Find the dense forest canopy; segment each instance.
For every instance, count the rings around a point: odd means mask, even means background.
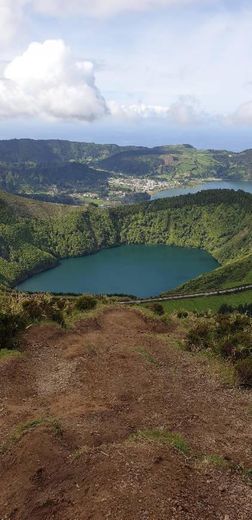
[[[104,248],[122,244],[162,244],[195,247],[207,250],[221,263],[222,267],[211,273],[196,280],[197,287],[215,287],[227,284],[236,285],[252,281],[252,195],[240,191],[236,192],[227,190],[210,190],[193,195],[188,195],[136,205],[113,208],[98,208],[91,204],[86,208],[68,206],[35,202],[21,197],[1,193],[0,200],[0,282],[5,285],[13,285],[31,274],[57,264],[60,258],[89,254]]]

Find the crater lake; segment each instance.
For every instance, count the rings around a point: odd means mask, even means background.
[[[186,248],[162,245],[123,245],[123,246],[102,250],[92,255],[61,260],[59,265],[54,268],[33,276],[17,286],[19,291],[67,293],[118,294],[134,295],[138,297],[149,297],[158,295],[163,292],[175,288],[183,283],[204,273],[212,271],[219,266],[218,262],[208,253],[200,249]]]

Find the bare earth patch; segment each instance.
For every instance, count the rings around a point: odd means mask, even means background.
[[[25,334],[24,355],[19,358],[10,358],[0,365],[0,520],[86,520],[90,519],[137,520],[251,520],[252,495],[248,472],[252,468],[251,451],[251,430],[252,406],[250,393],[227,387],[211,373],[207,359],[201,359],[174,346],[174,342],[181,337],[181,332],[167,326],[149,321],[138,312],[129,308],[107,309],[95,319],[80,321],[70,332],[48,324],[31,328]]]

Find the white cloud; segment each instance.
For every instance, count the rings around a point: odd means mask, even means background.
[[[181,96],[193,96],[199,100],[201,106],[216,120],[215,114],[232,114],[237,107],[252,99],[251,76],[252,22],[252,8],[234,12],[223,10],[216,12],[206,13],[189,17],[159,17],[157,21],[149,17],[142,30],[132,30],[131,39],[128,45],[115,47],[114,51],[104,49],[103,56],[107,63],[110,59],[115,70],[101,71],[99,77],[104,93],[108,92],[108,98],[116,99],[122,104],[138,104],[138,98],[147,106],[157,105],[168,107],[177,102],[177,98]],[[111,84],[113,88],[113,94],[110,94]]]
[[[124,11],[143,11],[149,9],[155,9],[161,7],[183,6],[195,3],[214,3],[219,0],[136,0],[74,0],[32,0],[34,9],[47,14],[54,14],[59,15],[81,13],[94,16],[109,16],[117,14]]]
[[[121,104],[116,101],[106,102],[96,86],[93,63],[89,61],[79,61],[75,60],[69,47],[61,40],[47,40],[43,43],[32,42],[23,54],[15,58],[4,68],[3,76],[0,80],[0,118],[5,119],[17,117],[49,118],[53,119],[91,121],[109,114],[113,119],[130,120],[163,119],[182,126],[201,123],[209,117],[203,111],[196,99],[190,96],[182,96],[167,106],[163,105],[142,103]]]
[[[16,33],[17,29],[21,24],[23,19],[23,9],[25,5],[29,0],[0,0],[0,45],[7,45],[14,37]]]
[[[106,103],[95,84],[93,64],[88,61],[76,61],[68,48],[62,40],[48,40],[43,43],[32,43],[23,54],[13,59],[4,69],[3,77],[0,81],[0,118],[23,116],[84,120],[91,121],[100,117],[107,113]]]
[[[8,44],[16,36],[18,28],[22,25],[23,21],[29,18],[34,13],[41,13],[46,15],[59,17],[79,15],[101,17],[112,16],[125,11],[141,11],[166,7],[183,6],[198,3],[214,3],[221,0],[127,0],[35,0],[0,0],[0,45],[3,46]]]
[[[232,115],[227,117],[226,120],[227,123],[245,125],[251,126],[252,124],[252,100],[242,103]]]
[[[197,99],[189,96],[181,96],[178,100],[171,104],[169,111],[169,116],[171,120],[179,125],[187,125],[200,124],[207,121],[211,117],[207,113],[203,111]]]
[[[169,106],[155,105],[150,105],[143,103],[125,105],[119,104],[114,101],[109,101],[108,105],[111,115],[116,118],[123,119],[165,119],[170,122],[182,126],[202,123],[208,120],[210,116],[205,113],[198,104],[197,100],[191,97],[182,96],[176,101]]]

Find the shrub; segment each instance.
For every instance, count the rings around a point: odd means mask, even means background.
[[[160,316],[164,315],[164,311],[165,312],[163,308],[162,304],[158,303],[150,303],[148,306],[149,309],[156,314]]]
[[[252,357],[248,357],[237,362],[236,366],[236,370],[238,375],[239,382],[240,384],[245,386],[252,387]]]
[[[177,313],[177,317],[180,319],[184,319],[188,317],[188,312],[186,311],[181,311]]]
[[[64,326],[64,317],[61,304],[60,307],[56,298],[48,299],[47,297],[37,298],[34,296],[33,298],[23,301],[23,308],[27,321],[40,321],[46,319],[54,321]]]
[[[239,305],[237,309],[241,314],[246,314],[248,316],[252,317],[252,303],[249,304]]]
[[[219,344],[218,344],[216,349],[217,351],[222,357],[227,358],[233,358],[235,355],[235,346],[231,339],[226,339],[225,337],[224,341]]]
[[[66,325],[65,324],[65,322],[63,312],[55,307],[51,306],[50,310],[47,315],[47,318],[58,323],[62,326]]]
[[[252,343],[251,332],[246,330],[236,333],[238,334],[231,334],[223,338],[218,340],[216,349],[219,354],[223,357],[231,358],[234,360],[244,359],[252,354]]]
[[[218,311],[218,313],[223,315],[232,313],[234,311],[234,307],[225,303],[223,303],[220,307]]]
[[[76,301],[75,306],[77,310],[84,311],[91,310],[95,308],[97,304],[97,301],[93,296],[89,295],[81,295]]]
[[[222,338],[229,335],[231,332],[231,318],[226,315],[219,315],[217,318],[215,329],[215,334],[216,338]]]
[[[232,321],[231,322],[231,332],[235,333],[239,331],[243,332],[245,328],[249,326],[250,326],[250,320],[248,316],[246,316],[236,315],[235,319]]]
[[[250,303],[240,304],[239,306],[235,307],[232,306],[225,303],[221,305],[218,311],[219,314],[230,314],[235,312],[239,312],[240,314],[244,314],[248,316],[252,317],[252,303]]]
[[[24,300],[22,306],[23,304],[23,310],[27,317],[27,319],[34,320],[38,320],[42,319],[43,309],[41,304],[35,297],[33,298],[28,300]]]
[[[190,329],[187,335],[186,344],[186,348],[191,351],[198,351],[209,348],[209,347],[211,340],[211,330],[207,323],[201,323]]]
[[[61,310],[64,310],[65,306],[66,306],[67,300],[66,300],[63,298],[52,297],[51,301],[51,305],[52,303],[54,307],[55,306]]]
[[[15,314],[10,311],[5,313],[0,311],[0,348],[6,348],[13,349],[16,347],[18,335],[26,326],[26,320],[23,314],[19,313],[20,314]]]

